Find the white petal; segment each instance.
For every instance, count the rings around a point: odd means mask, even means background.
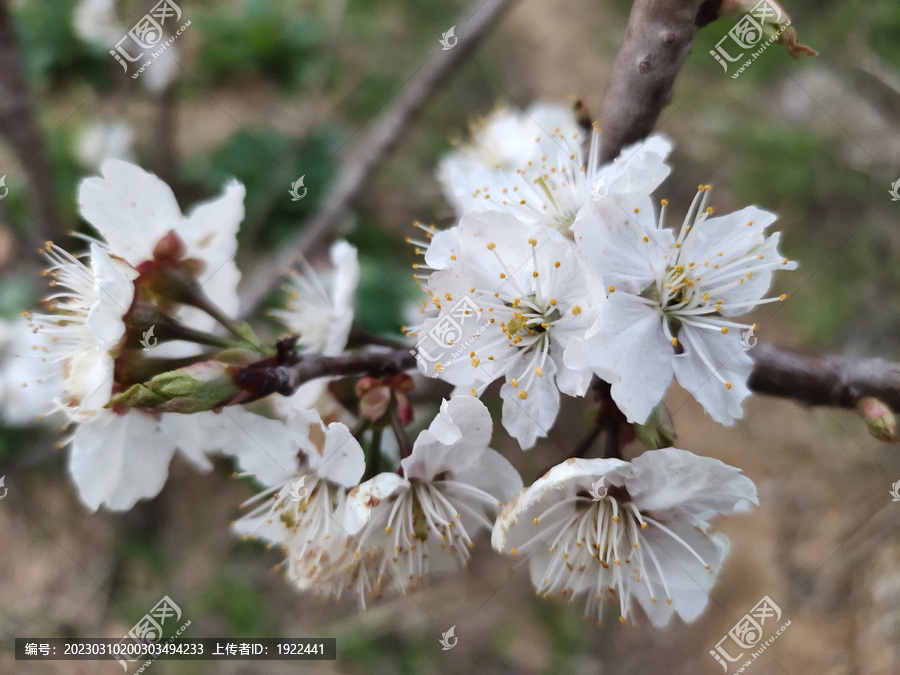
[[[479,462],[490,441],[492,430],[492,419],[485,405],[476,397],[461,395],[442,402],[440,411],[428,428],[420,433],[415,442],[411,455],[401,461],[405,477],[428,481],[433,480],[435,476],[447,472],[454,476]]]
[[[357,249],[345,241],[341,240],[334,243],[330,250],[330,258],[334,268],[332,294],[332,298],[334,310],[334,321],[329,331],[328,338],[328,343],[323,353],[327,355],[335,355],[340,353],[345,349],[354,319],[354,296],[359,282],[360,270],[358,259]]]
[[[545,363],[543,377],[537,377],[528,389],[526,399],[520,399],[519,392],[524,391],[522,382],[519,388],[514,388],[507,382],[501,387],[500,394],[503,401],[502,412],[502,423],[507,432],[518,441],[524,451],[533,447],[537,439],[545,437],[555,422],[560,407],[560,393],[555,383],[556,367],[555,362],[549,359]]]
[[[211,300],[227,314],[235,316],[239,308],[237,290],[240,274],[234,261],[237,248],[237,233],[245,213],[244,205],[245,189],[243,185],[233,180],[226,184],[220,196],[194,206],[177,230],[187,247],[187,255],[201,260],[206,264],[199,277],[203,290]]]
[[[662,398],[672,378],[672,363],[673,349],[662,331],[661,318],[655,309],[624,293],[615,292],[611,294],[603,306],[599,323],[586,334],[585,355],[588,362],[599,376],[611,384],[612,397],[631,423],[643,423]]]
[[[604,283],[622,291],[638,294],[663,275],[667,264],[665,256],[674,248],[674,238],[670,230],[657,228],[652,201],[647,197],[635,198],[629,197],[627,202],[603,200],[599,202],[589,202],[579,213],[573,226],[576,244],[589,263],[603,275]],[[635,208],[639,210],[638,214],[633,213]]]
[[[680,385],[694,397],[714,420],[727,426],[743,416],[742,402],[750,393],[747,383],[752,367],[752,359],[741,346],[739,335],[735,332],[727,334],[685,325],[679,334],[679,340],[684,348],[684,353],[675,356],[672,362],[675,375]],[[698,356],[697,349],[703,351],[719,377],[730,383],[730,390]]]
[[[339,422],[325,426],[316,410],[298,410],[296,416],[288,421],[289,430],[296,444],[305,452],[309,466],[321,477],[345,487],[355,486],[365,472],[365,454],[347,426]]]
[[[157,422],[152,416],[138,411],[130,411],[124,416],[105,411],[102,417],[89,424],[79,425],[74,434],[70,453],[69,468],[81,499],[90,509],[95,510],[104,504],[111,510],[123,511],[131,508],[139,500],[154,497],[160,492],[167,479],[168,467],[175,450],[174,444],[159,430]]]
[[[645,548],[652,547],[662,567],[673,603],[668,605],[657,571],[651,562],[647,567],[647,574],[653,584],[656,603],[650,601],[646,579],[632,585],[632,591],[654,625],[660,627],[666,625],[675,611],[686,622],[690,623],[699,618],[709,602],[709,596],[728,551],[728,539],[720,534],[710,535],[695,527],[686,518],[671,522],[665,522],[665,526],[674,532],[686,542],[711,566],[709,570],[681,544],[651,523],[642,533]]]
[[[631,462],[632,471],[626,476],[624,484],[632,500],[641,511],[658,513],[672,509],[677,509],[705,522],[717,514],[730,514],[738,511],[741,504],[746,502],[759,503],[754,483],[738,469],[714,458],[698,456],[675,447],[645,452]]]
[[[409,481],[395,473],[382,473],[350,490],[348,497],[347,507],[344,523],[347,533],[351,535],[357,534],[369,521],[372,515],[372,511],[383,501],[403,489],[408,489],[410,485]]]
[[[94,226],[109,245],[110,251],[123,258],[133,266],[153,258],[152,253],[157,243],[169,230],[176,229],[181,222],[182,216],[176,200],[170,188],[156,176],[130,163],[111,158],[102,164],[101,170],[102,176],[84,179],[79,187],[78,198],[81,215]]]

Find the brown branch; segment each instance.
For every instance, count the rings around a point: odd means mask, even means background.
[[[441,82],[467,57],[496,24],[514,0],[475,0],[463,13],[468,18],[457,25],[458,42],[451,49],[443,50],[439,45],[426,62],[408,81],[396,101],[380,118],[361,143],[346,154],[347,160],[340,169],[338,181],[333,185],[318,212],[303,228],[277,259],[253,278],[253,285],[244,289],[241,306],[245,308],[245,315],[253,314],[278,283],[279,278],[298,262],[304,252],[309,253],[345,218],[352,203],[360,196],[374,171],[401,137]]]
[[[14,28],[14,23],[8,0],[0,0],[0,133],[8,139],[27,177],[28,189],[28,200],[33,217],[38,221],[38,228],[29,228],[28,246],[45,240],[62,236],[66,231],[57,208],[55,193],[50,166],[45,153],[45,146],[37,122],[38,118],[25,74],[25,66],[20,54],[20,47]]]
[[[754,368],[749,381],[750,388],[755,392],[788,398],[810,405],[854,408],[862,397],[873,397],[885,402],[893,411],[900,411],[900,363],[889,362],[879,358],[859,359],[833,354],[817,354],[761,342],[749,352],[754,361]]]
[[[755,392],[788,398],[807,405],[847,408],[855,408],[862,398],[873,397],[882,401],[895,411],[900,411],[900,364],[877,358],[857,359],[835,354],[814,353],[759,341],[750,353],[755,365],[747,385]],[[277,392],[288,397],[304,383],[322,377],[369,374],[378,375],[415,369],[417,365],[414,351],[405,348],[381,351],[327,356],[294,353],[292,340],[288,339],[278,344],[278,356],[238,369],[239,384],[254,400]],[[603,427],[597,423],[585,443],[591,444]]]
[[[234,400],[240,404],[276,393],[286,396],[292,395],[302,384],[321,377],[362,374],[377,375],[408,370],[417,367],[413,350],[405,349],[377,352],[346,354],[338,356],[323,356],[315,354],[298,354],[292,350],[295,339],[288,339],[278,344],[278,356],[237,370],[238,385],[249,395]]]
[[[627,26],[624,39],[614,63],[612,73],[604,92],[600,115],[601,127],[601,161],[605,163],[614,160],[625,146],[642,139],[651,133],[661,111],[671,100],[674,81],[691,47],[698,23],[708,22],[709,1],[697,0],[635,0]],[[702,5],[705,13],[699,14]]]

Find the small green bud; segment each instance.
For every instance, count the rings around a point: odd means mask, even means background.
[[[176,370],[163,373],[142,384],[135,384],[127,390],[113,397],[107,405],[108,408],[117,403],[136,408],[150,408],[157,412],[193,413],[211,410],[222,407],[242,391],[236,381],[234,367],[218,361],[205,361]]]

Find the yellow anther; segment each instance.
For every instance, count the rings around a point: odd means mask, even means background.
[[[579,315],[582,311],[582,307],[581,309],[580,305],[577,304],[572,307],[572,311],[573,315]]]
[[[528,395],[528,393],[524,390],[520,390],[518,393],[518,397],[522,400],[523,400],[527,399]]]
[[[493,242],[489,242],[486,247],[487,247],[487,249],[492,251],[493,250],[496,248],[496,244]]]

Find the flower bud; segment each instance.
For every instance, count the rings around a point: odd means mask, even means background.
[[[141,408],[150,408],[158,412],[192,413],[216,409],[226,405],[243,392],[235,379],[236,367],[215,360],[198,363],[176,370],[160,374],[141,384],[136,384],[111,399],[107,407],[120,403],[130,407]]]
[[[360,379],[356,384],[356,392],[359,399],[360,412],[363,417],[371,421],[376,421],[380,419],[388,412],[392,397],[390,387],[380,379],[368,376]]]
[[[885,403],[874,397],[864,397],[859,400],[856,407],[858,413],[866,423],[869,433],[877,439],[887,442],[900,442],[900,437],[897,432],[897,421],[892,411]]]

